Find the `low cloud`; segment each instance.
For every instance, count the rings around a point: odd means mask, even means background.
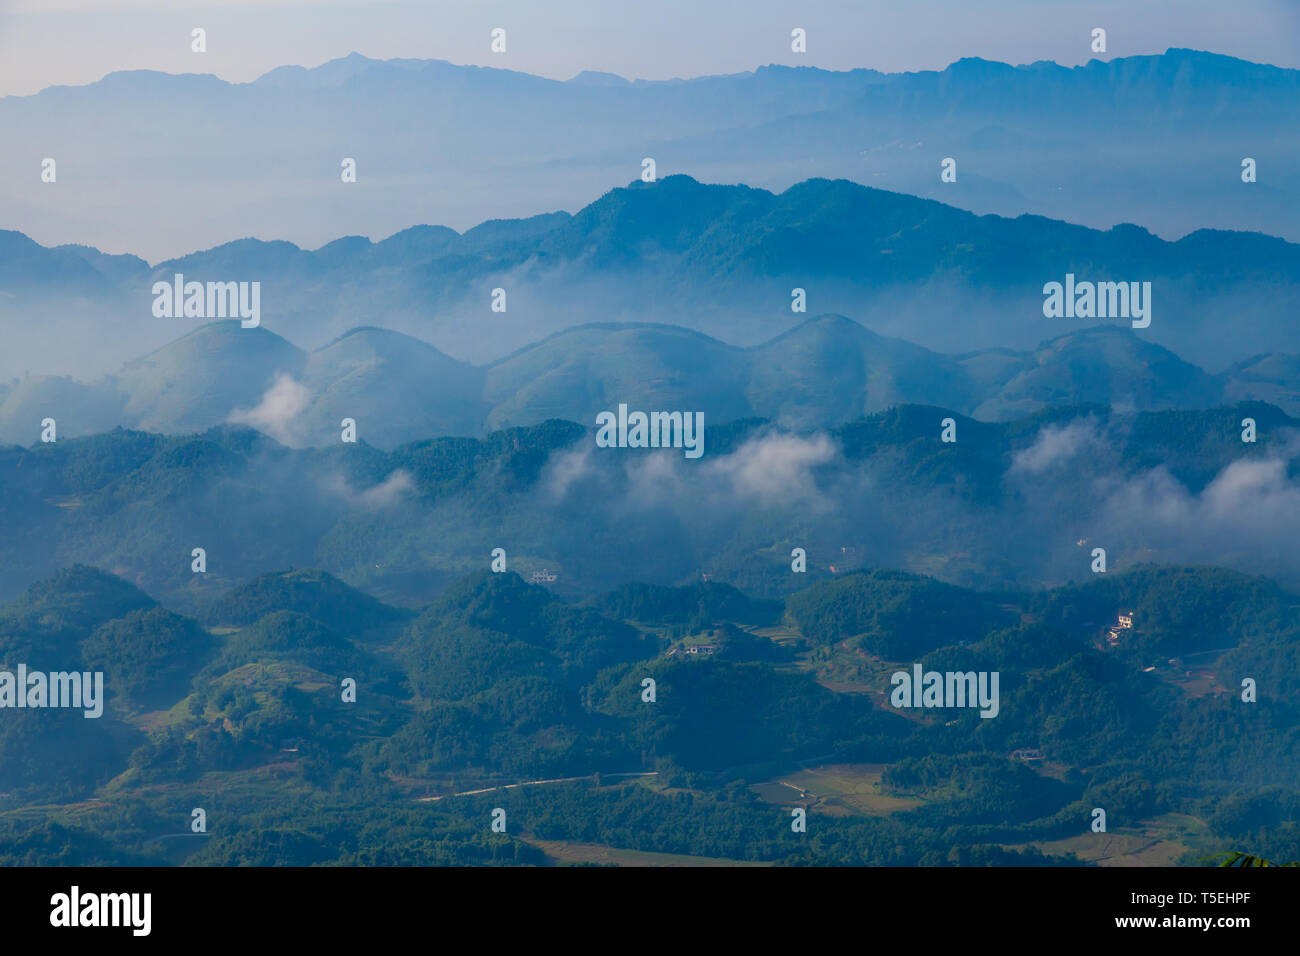
[[[387,476],[383,482],[361,491],[355,497],[357,502],[361,507],[369,509],[387,507],[396,503],[414,488],[415,483],[410,472],[404,469],[398,469]]]
[[[1164,559],[1248,567],[1257,573],[1294,575],[1300,569],[1294,542],[1300,539],[1300,487],[1288,475],[1288,461],[1278,458],[1234,462],[1222,470],[1199,494],[1193,494],[1163,468],[1152,470],[1114,489],[1100,510],[1113,537],[1151,550]]]
[[[820,498],[813,470],[837,458],[838,446],[827,434],[819,433],[809,436],[775,432],[765,434],[744,444],[731,454],[714,460],[709,464],[710,477],[722,477],[736,496],[753,500],[763,505],[804,503]]]
[[[320,484],[326,493],[345,500],[350,507],[366,510],[386,508],[398,503],[415,488],[415,482],[411,473],[405,469],[397,469],[389,474],[383,481],[366,488],[355,488],[343,475],[335,473]]]
[[[309,404],[311,396],[310,390],[287,374],[281,374],[263,396],[258,405],[251,409],[235,409],[228,417],[228,422],[234,424],[246,424],[270,436],[283,444],[292,446],[296,444],[296,420]]]
[[[1013,458],[1010,473],[1036,475],[1066,464],[1074,460],[1080,453],[1098,446],[1102,443],[1100,428],[1095,418],[1089,418],[1062,426],[1047,426],[1040,431],[1032,445],[1016,453]]]
[[[591,443],[584,442],[574,448],[555,453],[548,462],[541,483],[541,488],[547,497],[553,499],[562,499],[574,485],[592,474],[593,468],[592,456],[593,450]]]

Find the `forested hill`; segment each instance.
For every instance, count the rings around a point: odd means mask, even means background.
[[[809,581],[863,565],[900,568],[979,588],[1039,586],[1087,579],[1098,546],[1113,570],[1144,562],[1217,565],[1269,575],[1300,588],[1294,452],[1297,420],[1261,402],[1206,409],[1135,412],[1096,405],[1057,407],[1004,423],[983,422],[934,406],[903,405],[826,430],[791,429],[760,419],[705,423],[703,457],[689,460],[680,449],[597,448],[591,424],[554,420],[471,438],[431,438],[384,451],[360,439],[319,448],[292,448],[246,426],[223,426],[183,437],[124,430],[0,450],[0,598],[76,562],[107,568],[187,614],[256,574],[291,567],[318,567],[391,603],[419,607],[464,573],[486,567],[495,548],[524,579],[554,574],[553,589],[571,598],[591,596],[633,580],[671,586],[709,578],[769,599],[793,591],[804,581],[790,571],[793,549],[806,551]],[[204,571],[195,573],[195,548],[204,552]]]
[[[207,600],[194,617],[175,613],[109,572],[78,564],[34,585],[0,610],[0,667],[103,670],[107,701],[98,721],[67,710],[8,710],[0,728],[0,862],[57,858],[69,863],[543,863],[589,859],[650,859],[655,852],[755,862],[824,864],[1063,863],[1098,859],[1090,813],[1104,807],[1112,856],[1187,861],[1243,843],[1279,859],[1299,856],[1300,598],[1268,581],[1218,569],[1146,566],[1053,590],[979,592],[883,568],[835,574],[773,601],[713,581],[678,587],[630,584],[574,604],[510,572],[479,571],[456,579],[435,602],[410,610],[391,607],[317,569],[269,572]],[[890,702],[892,673],[923,670],[999,672],[1001,700],[993,720],[973,708],[900,710]],[[808,833],[791,832],[790,807],[808,808]],[[188,833],[193,807],[206,810],[206,836]],[[507,834],[490,832],[492,808],[508,810]],[[1107,640],[1121,613],[1132,617],[1117,643]],[[529,785],[470,795],[505,782]]]

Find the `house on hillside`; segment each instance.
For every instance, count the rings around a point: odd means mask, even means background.
[[[1117,614],[1116,623],[1108,628],[1106,640],[1108,645],[1112,647],[1116,646],[1126,631],[1132,630],[1134,626],[1133,619],[1133,610],[1119,610]]]
[[[1019,759],[1029,761],[1042,759],[1042,755],[1040,750],[1036,748],[1026,748],[1024,749],[1018,749],[1012,752],[1011,757],[1014,759]]]

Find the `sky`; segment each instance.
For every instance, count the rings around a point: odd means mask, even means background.
[[[564,80],[583,70],[607,71],[631,78],[661,79],[747,71],[769,63],[801,64],[831,69],[867,67],[888,72],[940,69],[964,55],[1019,64],[1045,59],[1072,66],[1096,57],[1090,47],[1093,28],[1107,30],[1107,53],[1100,58],[1159,53],[1172,46],[1199,49],[1300,69],[1300,0],[1005,0],[995,3],[972,0],[625,0],[253,0],[0,0],[0,95],[28,95],[52,85],[83,85],[121,69],[213,73],[231,82],[246,82],[282,64],[313,66],[355,51],[372,58],[415,57],[513,69]],[[807,31],[807,55],[790,52],[790,31],[797,26]],[[495,26],[506,29],[507,52],[492,54],[489,35]],[[192,28],[206,30],[208,51],[199,55],[189,49]]]

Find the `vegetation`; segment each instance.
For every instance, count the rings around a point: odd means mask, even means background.
[[[36,584],[0,611],[4,659],[105,671],[107,706],[99,721],[68,710],[5,710],[0,732],[0,863],[256,865],[539,865],[593,857],[592,847],[618,848],[619,860],[699,859],[795,865],[1071,865],[1095,856],[1090,812],[1103,807],[1118,845],[1150,846],[1191,865],[1218,851],[1233,864],[1300,856],[1300,724],[1295,687],[1270,670],[1254,671],[1259,701],[1242,701],[1236,665],[1265,649],[1295,653],[1297,598],[1267,581],[1212,569],[1150,567],[1039,593],[975,592],[897,571],[853,573],[812,583],[782,603],[709,582],[678,588],[629,584],[583,605],[566,602],[511,572],[467,574],[419,612],[393,608],[316,569],[275,572],[230,589],[189,617],[160,606],[116,575],[77,565]],[[1001,712],[990,721],[973,708],[899,711],[888,704],[889,675],[914,663],[939,671],[998,670]],[[1205,648],[1203,621],[1216,629],[1216,680],[1205,686],[1172,669],[1147,672],[1141,647],[1187,656]],[[1099,623],[1132,609],[1136,649],[1106,646]],[[207,834],[188,830],[194,806],[207,813]],[[793,807],[808,811],[807,834],[790,829]],[[507,811],[506,833],[490,829],[494,808]],[[344,679],[356,681],[356,702],[344,701]],[[1256,846],[1261,857],[1226,848]]]

